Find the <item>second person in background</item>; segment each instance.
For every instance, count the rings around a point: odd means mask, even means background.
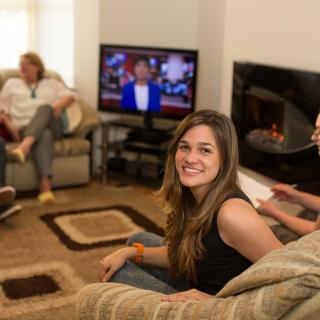
[[[65,87],[63,83],[55,79],[44,77],[45,69],[44,65],[40,57],[35,53],[30,52],[23,54],[20,58],[20,77],[7,80],[2,89],[0,95],[0,104],[2,108],[2,121],[7,127],[14,141],[19,143],[16,149],[12,150],[12,154],[22,165],[31,151],[39,176],[39,192],[38,200],[43,203],[54,202],[54,196],[51,190],[53,147],[54,140],[62,138],[64,131],[65,119],[66,119],[64,111],[75,101],[76,97],[75,93]]]

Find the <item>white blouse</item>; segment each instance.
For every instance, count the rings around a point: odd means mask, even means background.
[[[51,104],[57,100],[64,96],[72,96],[76,99],[76,93],[65,87],[64,84],[57,80],[52,78],[46,78],[39,81],[37,86],[34,90],[34,97],[32,97],[32,91],[25,81],[19,78],[10,78],[5,83],[0,94],[0,110],[10,115],[14,125],[18,128],[25,127],[32,119],[38,107],[44,104]]]
[[[138,110],[143,111],[147,111],[148,107],[149,95],[149,89],[147,85],[135,85],[134,88],[136,105]]]

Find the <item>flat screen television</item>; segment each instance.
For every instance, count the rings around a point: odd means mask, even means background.
[[[98,107],[100,111],[140,115],[144,117],[144,123],[146,127],[152,127],[152,122],[153,118],[158,118],[181,119],[190,113],[194,111],[196,94],[197,59],[198,55],[196,50],[187,50],[163,48],[100,44]],[[144,76],[147,77],[147,84],[143,85],[136,85]],[[138,70],[139,61],[141,66],[144,62],[144,71]]]

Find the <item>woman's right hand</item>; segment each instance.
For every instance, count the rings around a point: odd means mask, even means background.
[[[259,204],[260,204],[258,208],[256,208],[257,212],[262,215],[273,218],[276,218],[277,212],[279,211],[277,207],[276,207],[268,201],[267,201],[260,199],[256,199]]]
[[[103,282],[107,282],[111,278],[113,274],[117,271],[125,264],[128,259],[134,256],[136,252],[136,248],[132,247],[127,247],[118,250],[113,253],[109,255],[104,257],[100,262],[100,281]]]
[[[285,201],[293,203],[298,203],[299,201],[299,199],[300,191],[287,184],[277,183],[279,184],[275,184],[271,189],[272,192],[274,193],[273,198],[277,199],[279,201]]]

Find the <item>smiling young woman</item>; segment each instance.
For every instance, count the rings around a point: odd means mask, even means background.
[[[209,299],[221,289],[228,281],[242,272],[271,250],[282,247],[282,245],[252,206],[249,200],[240,188],[238,182],[238,146],[236,134],[232,121],[226,116],[213,110],[201,110],[186,117],[179,125],[169,147],[162,188],[155,196],[163,206],[168,217],[166,234],[164,239],[149,233],[142,233],[132,236],[127,244],[138,243],[144,244],[143,255],[139,250],[139,266],[126,261],[134,258],[138,254],[136,248],[129,247],[121,249],[101,260],[101,281],[111,281],[125,283],[138,287],[168,293],[161,300],[166,301],[180,301]]]

